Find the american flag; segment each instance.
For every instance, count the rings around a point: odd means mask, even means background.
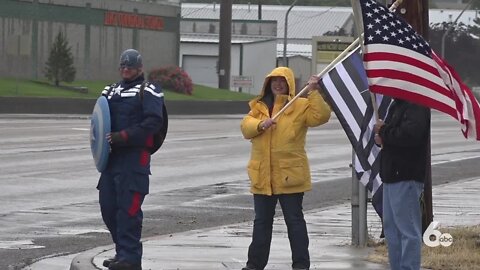
[[[455,71],[431,49],[428,43],[412,29],[410,25],[380,4],[373,0],[360,0],[355,3],[360,6],[364,32],[364,54],[363,59],[370,87],[370,91],[381,94],[410,101],[449,114],[460,122],[462,132],[466,138],[472,137],[480,141],[480,106],[471,91],[461,80]]]
[[[343,128],[355,152],[353,165],[358,179],[372,194],[372,204],[379,216],[382,217],[382,182],[379,175],[380,148],[374,144],[373,135],[373,126],[376,121],[372,104],[365,71],[358,51],[355,51],[338,64],[329,72],[321,78],[320,83],[326,94],[327,99]],[[390,98],[377,95],[376,100],[378,107],[379,116],[383,119],[386,115],[387,109],[390,103]]]

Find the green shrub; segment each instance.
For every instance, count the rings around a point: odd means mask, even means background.
[[[155,81],[159,83],[162,87],[180,93],[188,95],[192,95],[193,89],[193,84],[191,79],[189,75],[183,70],[179,67],[175,66],[166,66],[168,67],[163,67],[156,69],[151,70],[148,75],[148,81]]]

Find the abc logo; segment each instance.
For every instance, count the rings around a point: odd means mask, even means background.
[[[448,233],[442,233],[436,229],[439,223],[437,221],[433,221],[426,230],[423,236],[423,241],[427,246],[432,247],[437,247],[440,245],[446,247],[450,246],[453,242],[453,237]],[[431,240],[430,236],[434,236],[435,240]]]

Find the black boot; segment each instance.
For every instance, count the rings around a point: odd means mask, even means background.
[[[115,255],[114,257],[106,259],[103,262],[103,266],[108,268],[110,265],[112,263],[117,261],[117,257]]]
[[[108,270],[142,270],[141,264],[132,264],[127,262],[121,261],[115,261],[117,262],[112,262],[109,266]]]

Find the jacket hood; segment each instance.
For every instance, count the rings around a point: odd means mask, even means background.
[[[271,77],[276,77],[280,76],[285,78],[287,82],[289,90],[289,98],[293,98],[295,95],[296,91],[295,84],[295,80],[293,72],[290,68],[286,67],[277,67],[271,71],[271,73],[266,76],[263,87],[261,93],[261,97],[265,96],[265,94],[272,94],[270,81]]]

